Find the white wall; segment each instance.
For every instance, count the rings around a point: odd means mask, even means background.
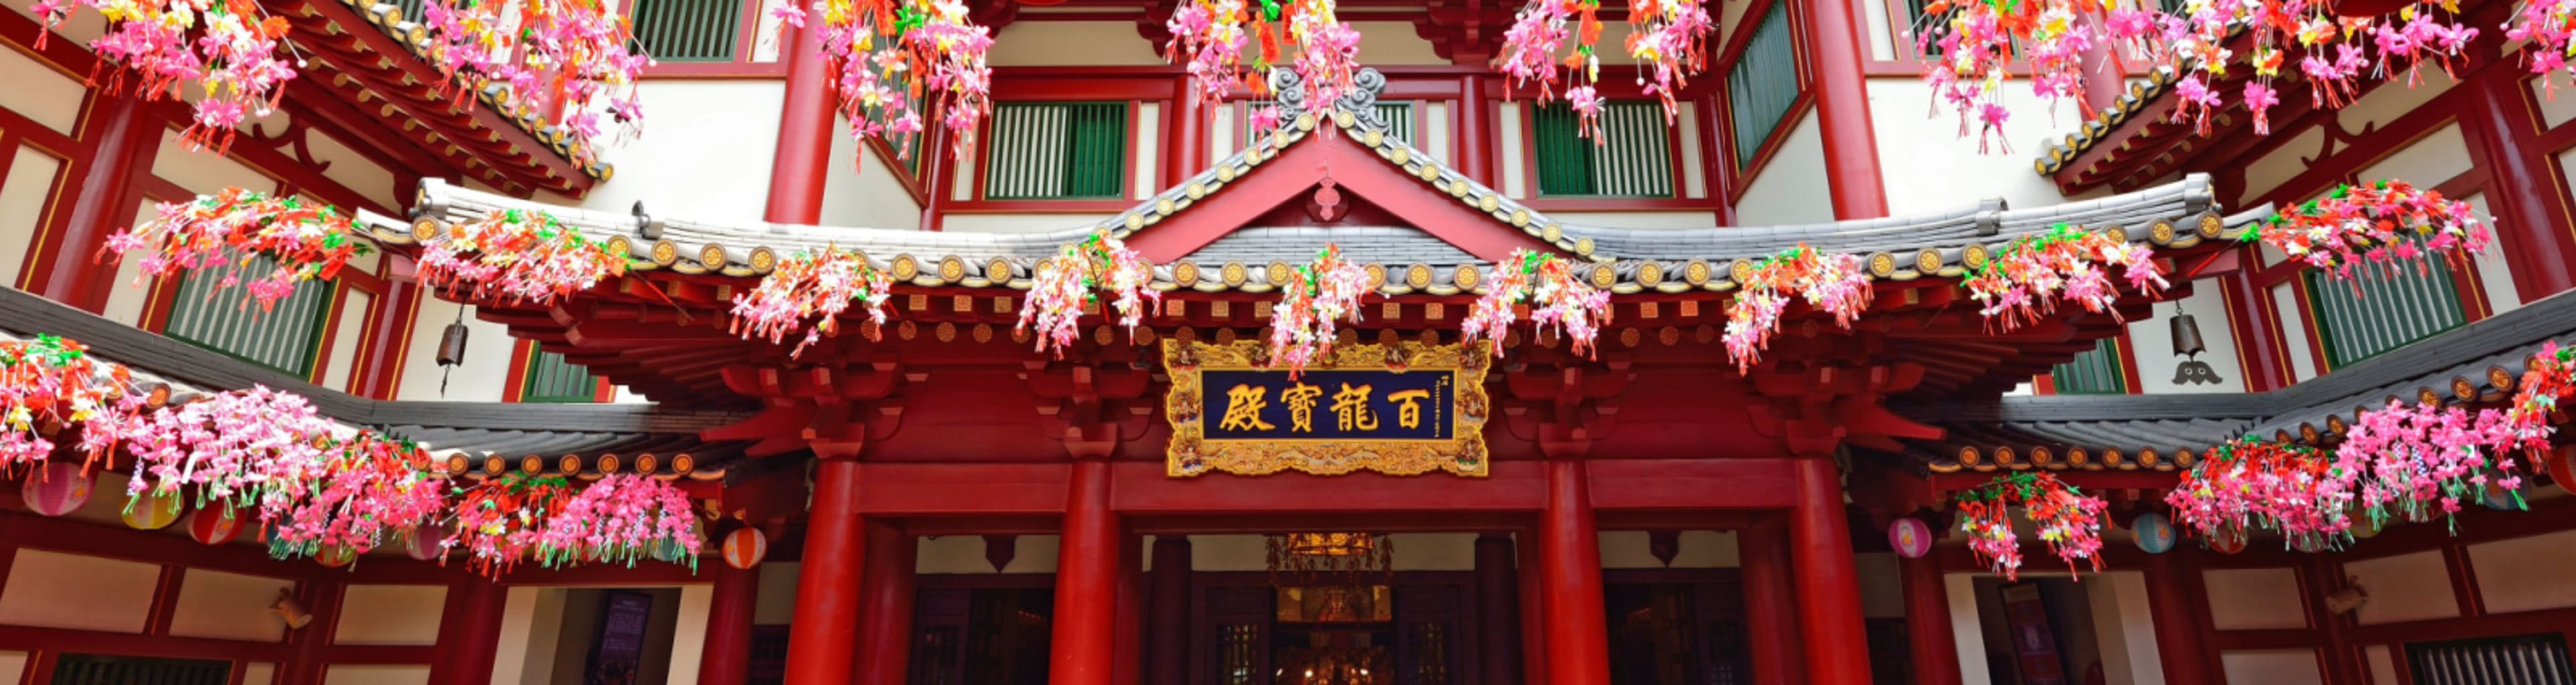
[[[441,299],[424,297],[419,308],[420,313],[404,362],[397,400],[500,401],[503,397],[516,343],[505,326],[478,320],[471,311],[464,311],[462,319],[469,332],[464,363],[452,368],[439,366],[436,362],[440,341],[448,324],[458,320],[459,310],[471,308]],[[442,376],[447,384],[441,391]]]
[[[2214,569],[2203,571],[2204,586],[2213,628],[2217,630],[2294,629],[2308,627],[2298,579],[2294,571],[2286,568]]]
[[[2355,611],[2356,622],[2365,625],[2460,616],[2460,609],[2440,552],[2427,551],[2416,553],[2345,562],[2343,571],[2369,593],[2370,599]]]
[[[63,167],[63,160],[29,146],[19,146],[11,155],[6,176],[0,176],[0,285],[18,285],[32,256],[31,248],[43,219],[43,214]],[[10,78],[1,73],[0,78]]]
[[[2576,587],[2565,582],[2565,570],[2576,553],[2576,530],[2471,545],[2466,548],[2478,585],[2479,594],[2488,612],[2497,613],[2562,608],[2576,605]],[[2374,603],[2379,593],[2373,592]]]
[[[872,151],[864,151],[860,143],[846,133],[846,117],[837,117],[829,170],[826,178],[823,204],[818,223],[829,226],[850,226],[906,230],[919,228],[921,208],[902,184],[896,167],[890,167],[884,157]],[[926,157],[947,154],[946,149],[925,146],[921,154]]]
[[[332,639],[334,644],[367,645],[436,645],[448,588],[443,585],[408,585],[352,584],[344,587],[341,606]]]
[[[24,548],[19,549],[8,571],[6,586],[0,589],[0,623],[18,625],[140,634],[146,626],[162,568],[157,565]]]
[[[2082,123],[2073,104],[2060,105],[2052,118],[2045,101],[2031,94],[2026,80],[2005,82],[1999,93],[2014,116],[2004,124],[1998,142],[2008,148],[1981,153],[1973,121],[1968,138],[1959,136],[1959,115],[1943,106],[1936,111],[1933,91],[1920,78],[1874,78],[1867,81],[1872,128],[1875,134],[1884,190],[1891,215],[1901,216],[1954,210],[1990,198],[2002,198],[2013,208],[2043,207],[2069,201],[2049,178],[2033,173],[2031,158],[2047,149],[2041,141],[2060,137]],[[2108,191],[2093,191],[2072,200],[2104,194]]]
[[[2216,279],[2204,279],[2195,285],[2193,295],[2174,302],[2155,304],[2150,317],[2134,321],[2128,327],[2127,343],[2137,363],[2139,389],[2145,393],[2234,393],[2244,391],[2244,381],[2221,282]],[[2175,384],[2176,370],[2186,360],[2174,350],[2171,323],[2177,311],[2191,314],[2208,351],[2190,357],[2208,365],[2223,382],[2215,384]]]
[[[1004,27],[996,36],[987,56],[988,64],[994,67],[1088,66],[1109,65],[1143,66],[1167,64],[1160,54],[1161,48],[1141,37],[1133,21],[1043,21],[1043,15],[1025,12],[1019,19]]]
[[[2221,654],[2222,671],[2226,682],[2233,683],[2273,685],[2288,685],[2323,684],[2323,679],[2316,652],[2309,649],[2228,651]]]
[[[169,629],[171,635],[274,643],[282,640],[286,633],[285,622],[269,609],[280,590],[291,590],[296,584],[292,580],[221,572],[202,569],[189,569],[183,574]]]
[[[1813,223],[1834,220],[1829,174],[1824,163],[1819,119],[1811,110],[1799,119],[1772,158],[1758,171],[1758,175],[1735,205],[1736,224],[1746,226]]]
[[[580,202],[540,192],[536,200],[623,214],[639,199],[655,214],[719,222],[761,220],[764,214],[784,95],[783,82],[772,80],[700,80],[654,79],[643,82],[640,94],[649,114],[640,137],[621,146],[607,148],[601,156],[616,166],[614,179],[596,185]],[[829,171],[835,175],[852,173],[847,166]]]

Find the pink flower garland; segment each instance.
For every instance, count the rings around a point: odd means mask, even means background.
[[[2553,100],[2558,81],[2556,72],[2565,71],[2576,75],[2576,65],[2570,65],[2569,58],[2576,55],[2576,0],[2531,0],[2522,4],[2506,27],[2507,41],[2532,41],[2524,52],[2531,73],[2540,74],[2545,94]]]
[[[0,341],[0,466],[11,467],[39,464],[48,460],[57,446],[52,439],[59,430],[75,426],[83,427],[83,448],[92,462],[105,455],[134,421],[140,408],[139,397],[124,392],[130,373],[124,366],[94,361],[80,343],[53,336],[41,336],[29,341]],[[94,379],[104,373],[110,385],[103,389]]]
[[[108,80],[111,89],[122,82],[129,70],[136,79],[132,88],[149,99],[180,98],[183,84],[197,84],[207,96],[195,103],[192,124],[181,136],[191,148],[210,148],[219,155],[230,146],[238,125],[249,117],[269,115],[282,95],[284,82],[294,78],[300,59],[291,64],[279,55],[290,26],[281,18],[264,16],[255,2],[228,0],[40,0],[30,9],[43,24],[33,46],[41,50],[52,30],[62,25],[77,6],[95,8],[111,22],[108,32],[88,44],[100,59],[98,70],[119,67]]]
[[[1597,139],[1602,135],[1600,117],[1605,101],[1598,95],[1599,63],[1596,46],[1603,27],[1597,17],[1599,0],[1532,0],[1516,14],[1513,25],[1505,31],[1496,67],[1509,76],[1514,86],[1536,82],[1541,102],[1557,99],[1556,84],[1560,65],[1567,74],[1563,97],[1578,115],[1579,133]],[[1676,95],[1690,77],[1706,67],[1705,39],[1716,28],[1703,3],[1678,0],[1644,0],[1629,4],[1627,14],[1631,29],[1625,48],[1638,63],[1645,92],[1661,99],[1669,124],[1677,114]],[[1560,57],[1569,39],[1575,41],[1572,51]]]
[[[854,139],[882,138],[901,155],[908,155],[915,137],[926,134],[925,116],[941,116],[949,130],[953,154],[963,154],[991,107],[990,92],[992,73],[986,59],[992,40],[990,29],[971,22],[966,5],[955,0],[824,0],[814,4],[824,19],[823,51],[844,118]],[[772,11],[788,24],[805,27],[807,14],[800,8],[784,7]]]
[[[1342,258],[1337,244],[1328,244],[1311,264],[1298,267],[1283,287],[1281,301],[1273,307],[1269,364],[1287,367],[1293,379],[1308,365],[1328,354],[1336,342],[1337,322],[1346,317],[1356,323],[1360,317],[1358,301],[1368,290],[1370,277],[1365,267]]]
[[[651,477],[632,474],[612,474],[590,483],[553,513],[535,535],[534,550],[541,563],[549,568],[590,561],[631,565],[648,555],[656,543],[669,543],[689,552],[684,555],[694,569],[700,541],[693,505],[688,495],[673,485]]]
[[[2576,394],[2576,348],[2561,349],[2554,340],[2546,343],[2523,376],[2507,413],[2507,422],[2513,443],[2524,450],[2537,466],[2544,460],[2549,448],[2549,440],[2555,429],[2551,419],[2558,411],[2558,400]]]
[[[1337,0],[1264,0],[1256,10],[1242,0],[1181,0],[1166,26],[1174,37],[1166,49],[1170,60],[1185,61],[1195,84],[1212,101],[1223,100],[1237,83],[1249,85],[1256,95],[1267,89],[1261,76],[1280,60],[1281,42],[1295,43],[1297,51],[1290,63],[1306,89],[1305,108],[1315,112],[1328,112],[1351,86],[1357,72],[1360,34],[1337,17]],[[1257,38],[1260,50],[1251,69],[1241,63],[1247,37]]]
[[[870,265],[857,253],[829,248],[819,251],[801,251],[781,261],[750,292],[733,297],[733,332],[747,339],[764,338],[777,345],[790,333],[802,328],[805,333],[790,355],[801,355],[802,350],[837,331],[839,316],[855,302],[863,305],[872,323],[881,324],[886,320],[884,306],[891,296],[891,277]]]
[[[2076,301],[2093,313],[2112,312],[2120,293],[2107,274],[2106,265],[2118,264],[2131,290],[2153,294],[2168,286],[2161,267],[2154,261],[2152,248],[2129,243],[2105,233],[2088,231],[2060,223],[2047,232],[2017,239],[1970,271],[1964,282],[1974,300],[1984,304],[1979,313],[2008,331],[2055,313],[2059,299]]]
[[[1756,361],[1776,333],[1792,292],[1803,298],[1814,308],[1834,314],[1837,325],[1847,330],[1869,305],[1874,295],[1861,258],[1847,254],[1825,255],[1803,244],[1765,259],[1750,270],[1727,309],[1729,320],[1723,338],[1730,358],[1743,373]]]
[[[2293,538],[2327,542],[2349,530],[2348,508],[2353,502],[2353,483],[2362,474],[2336,465],[2329,455],[2305,447],[2240,439],[2214,449],[2182,479],[2166,500],[2174,508],[2175,522],[2208,536],[2258,529],[2278,529]]]
[[[2353,277],[2356,265],[2368,264],[2396,274],[2403,263],[2412,262],[2419,273],[2432,267],[2427,253],[2443,255],[2451,264],[2465,266],[2474,255],[2486,251],[2493,241],[2493,235],[2467,202],[2446,199],[2437,191],[2419,190],[2405,181],[2385,180],[2373,184],[2340,186],[2325,197],[2292,207],[2284,205],[2241,239],[2267,244],[2340,280]]]
[[[1970,535],[1969,547],[1980,561],[2014,581],[2022,562],[2010,510],[2017,505],[2039,528],[2039,535],[2053,553],[2068,564],[2070,571],[2077,571],[2077,561],[2088,561],[2095,572],[2101,571],[2101,529],[2108,502],[2098,497],[2085,496],[2079,490],[2056,479],[2053,474],[2021,472],[1999,476],[1984,486],[1952,495],[1959,509],[1961,530]]]
[[[1152,289],[1153,263],[1105,231],[1096,231],[1082,241],[1065,244],[1056,256],[1042,259],[1035,265],[1033,284],[1015,330],[1026,333],[1035,327],[1036,349],[1051,352],[1058,358],[1077,340],[1076,324],[1086,305],[1100,301],[1096,291],[1105,290],[1115,295],[1110,304],[1119,313],[1121,325],[1132,333],[1150,311],[1146,302],[1160,303],[1161,292]]]
[[[299,492],[281,492],[264,500],[260,512],[274,557],[315,556],[336,549],[362,553],[384,543],[398,533],[407,533],[446,516],[448,483],[435,469],[427,453],[412,443],[362,433],[351,440],[326,440],[321,470],[325,475]]]
[[[1533,306],[1532,319],[1540,331],[1559,326],[1572,342],[1571,349],[1578,354],[1591,355],[1600,327],[1610,321],[1609,293],[1592,287],[1574,274],[1573,265],[1551,254],[1517,249],[1494,269],[1494,279],[1474,304],[1463,323],[1462,342],[1485,340],[1495,343],[1488,349],[1498,357],[1501,353],[1500,342],[1518,316],[1517,307],[1526,302]]]
[[[150,251],[136,263],[145,276],[164,277],[177,273],[206,271],[224,268],[242,253],[271,256],[277,264],[266,274],[256,275],[247,292],[266,311],[305,281],[332,279],[355,256],[366,254],[370,249],[353,235],[357,232],[349,220],[326,205],[309,205],[297,197],[273,198],[265,193],[229,188],[185,203],[160,203],[156,220],[109,237],[101,251],[122,258],[133,251]],[[237,269],[224,275],[219,290],[239,283],[243,274]]]
[[[446,549],[465,548],[470,569],[494,577],[501,576],[537,549],[547,522],[552,521],[575,495],[569,481],[560,476],[536,476],[514,471],[464,488],[455,510],[455,533],[442,544]]]
[[[585,142],[601,138],[603,112],[628,135],[641,127],[642,113],[637,83],[643,69],[656,63],[650,56],[628,48],[635,43],[624,17],[602,0],[430,0],[423,8],[434,63],[456,84],[456,99],[464,100],[494,84],[507,88],[507,99],[539,108],[554,125]],[[573,161],[584,166],[597,160],[590,146],[577,147]]]
[[[457,225],[423,247],[418,266],[422,284],[470,299],[500,298],[513,303],[528,302],[541,306],[596,287],[601,281],[625,274],[631,255],[611,253],[605,242],[587,239],[578,228],[563,224],[545,212],[513,209],[490,213],[473,222]]]

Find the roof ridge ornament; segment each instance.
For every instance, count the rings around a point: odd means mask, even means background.
[[[1349,113],[1362,125],[1370,129],[1387,129],[1390,125],[1377,112],[1378,99],[1387,84],[1387,76],[1372,67],[1363,67],[1354,74],[1351,87],[1339,93],[1331,104],[1333,109]],[[1268,84],[1279,107],[1286,112],[1306,112],[1308,93],[1302,79],[1293,69],[1286,67],[1274,67],[1269,74]]]

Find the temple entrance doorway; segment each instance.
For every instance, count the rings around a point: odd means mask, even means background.
[[[1694,581],[1616,582],[1618,572],[1610,572],[1605,587],[1606,616],[1609,627],[1613,685],[1744,685],[1752,682],[1746,646],[1741,585],[1731,579],[1707,578]]]
[[[1047,684],[1054,595],[1052,587],[925,588],[916,595],[914,649],[909,671],[911,685],[1043,685]]]

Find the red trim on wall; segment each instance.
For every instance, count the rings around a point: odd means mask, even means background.
[[[505,377],[504,393],[502,398],[504,402],[524,402],[524,389],[535,352],[535,342],[524,338],[514,338],[511,359]]]

